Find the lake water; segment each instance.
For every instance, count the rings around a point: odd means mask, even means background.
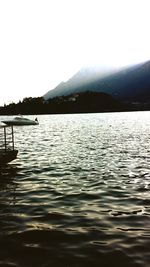
[[[44,115],[38,116],[40,124],[36,126],[30,126],[14,127],[16,147],[19,151],[17,159],[7,166],[0,169],[0,266],[35,267],[64,266],[68,267],[97,266],[111,266],[120,267],[139,266],[146,267],[150,266],[150,112],[128,112],[124,113],[78,114],[68,115]]]

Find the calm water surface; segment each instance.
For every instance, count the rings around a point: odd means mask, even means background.
[[[40,124],[36,126],[14,127],[16,146],[19,150],[18,158],[7,166],[0,169],[0,266],[35,267],[64,266],[68,267],[97,266],[120,266],[124,267],[133,266],[150,267],[150,112],[133,112],[128,113],[79,114],[69,115],[46,115],[38,116]]]

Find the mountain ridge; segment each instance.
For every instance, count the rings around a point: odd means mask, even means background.
[[[93,74],[89,72],[87,76],[85,74],[85,79],[82,79],[81,76],[84,77],[82,69],[67,81],[68,82],[61,83],[55,88],[49,91],[43,96],[45,100],[55,97],[59,96],[63,96],[75,93],[83,92],[87,91],[98,92],[102,92],[107,93],[119,100],[125,101],[129,101],[140,100],[139,97],[141,94],[146,100],[146,94],[148,94],[149,96],[147,100],[150,100],[150,61],[146,61],[138,64],[122,68],[121,70],[115,69],[110,70],[112,71],[107,72],[100,76],[100,73]]]

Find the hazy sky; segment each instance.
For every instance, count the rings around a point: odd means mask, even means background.
[[[49,0],[0,0],[0,105],[16,102],[30,96],[34,97],[41,96],[49,90],[54,88],[58,83],[69,78],[84,65],[88,64],[115,65],[123,65],[150,59],[150,33],[149,35],[150,19],[149,13],[150,7],[150,0]]]

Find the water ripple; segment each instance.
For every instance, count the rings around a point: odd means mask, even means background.
[[[150,129],[149,112],[134,112],[128,113],[79,114],[69,115],[39,115],[40,124],[36,127],[14,127],[16,143],[19,152],[17,160],[6,166],[0,168],[0,250],[0,266],[34,267],[65,266],[73,267],[88,266],[125,266],[148,267],[150,260],[150,172]]]

